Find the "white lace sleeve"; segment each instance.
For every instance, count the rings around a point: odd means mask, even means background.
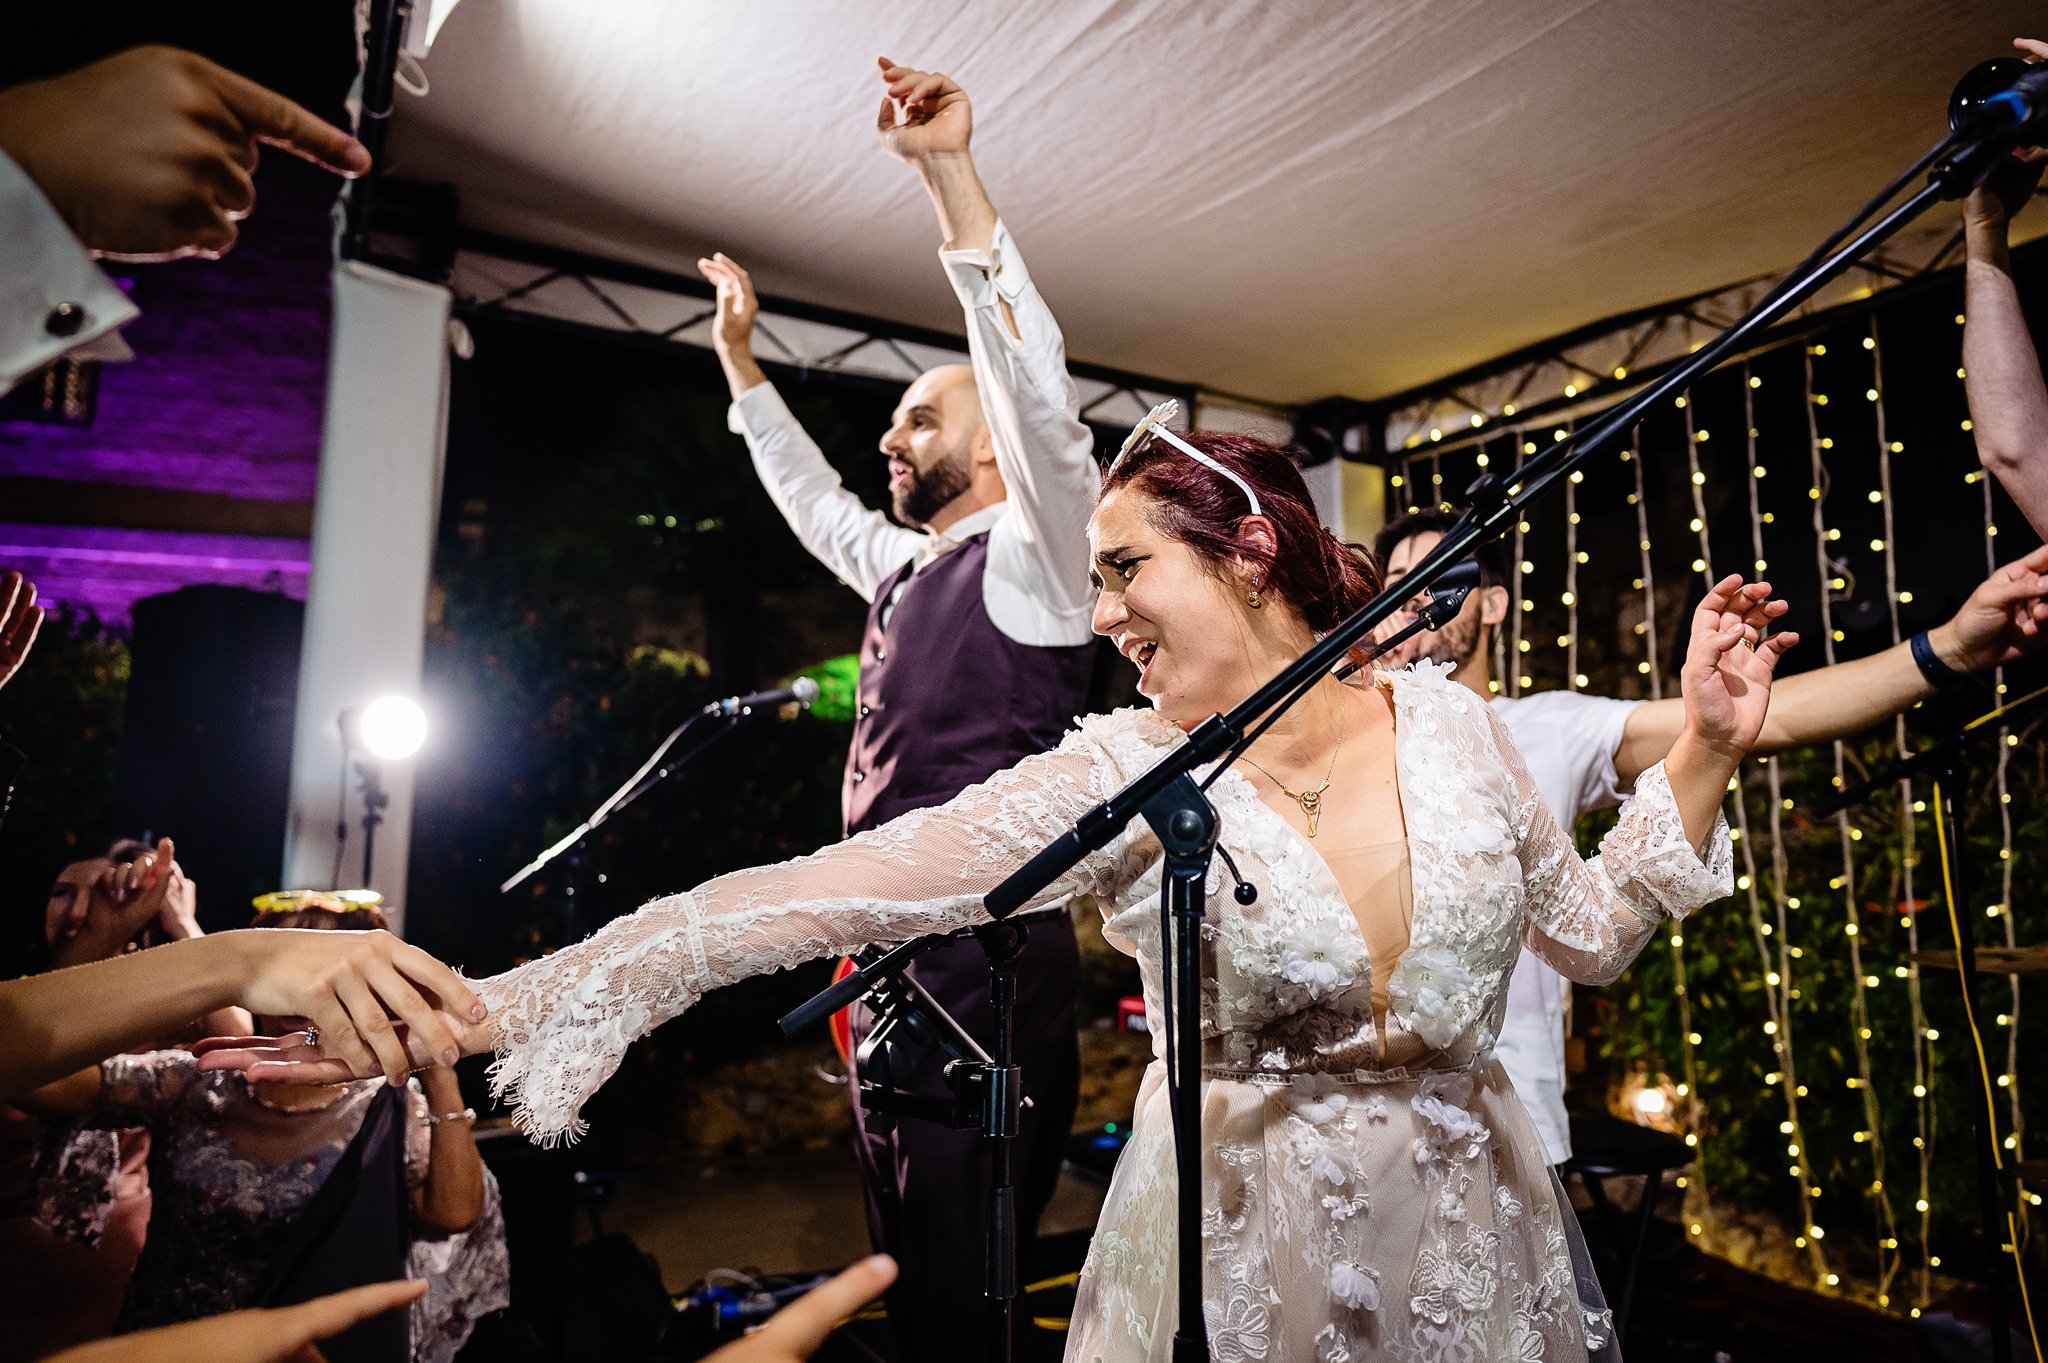
[[[1497,743],[1514,788],[1517,809],[1515,834],[1524,870],[1524,944],[1565,977],[1586,984],[1610,983],[1631,963],[1666,916],[1677,918],[1732,893],[1732,850],[1725,819],[1718,815],[1703,852],[1689,841],[1662,761],[1642,772],[1616,826],[1602,840],[1599,855],[1583,860],[1568,835],[1557,823],[1498,717],[1491,715]]]
[[[949,931],[982,920],[981,897],[1123,781],[1113,750],[1125,747],[1146,717],[1125,712],[1089,721],[1051,752],[1034,756],[934,808],[916,811],[808,857],[718,877],[689,892],[658,899],[573,946],[477,984],[490,1012],[497,1058],[490,1071],[495,1094],[514,1102],[518,1126],[543,1144],[581,1134],[580,1106],[614,1072],[627,1046],[719,986],[863,945]],[[1080,892],[1111,893],[1120,878],[1121,846],[1114,844],[1068,873],[1039,899],[1046,905]]]

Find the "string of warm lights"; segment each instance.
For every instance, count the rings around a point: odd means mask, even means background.
[[[1566,611],[1566,631],[1558,640],[1565,654],[1565,672],[1568,690],[1581,691],[1589,682],[1579,668],[1579,612],[1578,569],[1589,557],[1578,548],[1578,527],[1581,519],[1577,509],[1577,488],[1584,478],[1583,470],[1574,469],[1568,476],[1564,495],[1565,543],[1564,588],[1561,599]],[[1560,442],[1570,437],[1568,427],[1553,432],[1553,438]]]
[[[1524,590],[1524,576],[1532,570],[1532,565],[1524,558],[1525,540],[1529,527],[1527,520],[1518,520],[1512,543],[1510,580],[1511,656],[1513,666],[1508,675],[1510,695],[1518,697],[1533,684],[1522,655],[1528,651],[1528,641],[1524,636],[1523,615],[1533,609],[1534,603]],[[1535,443],[1518,437],[1515,446],[1515,472],[1519,475],[1526,457],[1536,452]]]
[[[1797,1099],[1804,1094],[1791,1053],[1790,1001],[1793,996],[1787,930],[1787,870],[1782,841],[1780,768],[1775,755],[1765,760],[1771,840],[1774,923],[1765,922],[1745,791],[1738,782],[1731,784],[1737,826],[1733,835],[1742,855],[1743,873],[1736,882],[1748,906],[1752,935],[1764,977],[1768,1016],[1766,1030],[1773,1040],[1776,1068],[1770,1078],[1786,1087],[1787,1117],[1780,1124],[1781,1133],[1793,1138],[1788,1147],[1796,1155],[1806,1144],[1797,1109]],[[1753,393],[1762,381],[1743,366],[1746,489],[1750,515],[1752,562],[1758,575],[1768,570],[1762,540],[1761,482],[1767,471],[1758,462]],[[1807,1245],[1822,1237],[1813,1225],[1809,1208],[1819,1189],[1801,1173],[1811,1159],[1802,1159],[1794,1174],[1800,1181]],[[1837,1279],[1823,1261],[1817,1267],[1831,1285]],[[1711,560],[1703,537],[1701,557]],[[1773,937],[1777,937],[1778,957],[1774,964]]]
[[[2015,866],[2009,768],[2016,737],[2007,726],[2000,726],[1995,781],[2000,820],[2000,899],[1992,911],[2003,920],[2005,946],[2018,947],[2016,920],[2012,909]],[[2021,993],[2021,976],[2009,973],[2005,976],[2009,996],[2006,1009],[1996,1020],[2006,1031],[2005,1069],[1998,1082],[2007,1090],[2008,1133],[2003,1143],[2016,1160],[2025,1160],[2025,1124],[2021,1101],[2021,1086],[2017,1083]],[[1980,469],[1967,477],[1981,487],[1985,534],[1986,573],[1997,570],[1996,546],[1997,526],[1990,479]],[[2015,1183],[2015,1208],[2022,1249],[2031,1235],[2031,1207],[2039,1205],[2040,1195],[2027,1188],[2023,1180]],[[1995,693],[2002,700],[2008,694],[2004,667],[1993,668]],[[1965,315],[1957,314],[1957,325],[1965,323]],[[1971,430],[1971,422],[1964,421],[1964,431]]]
[[[1915,1317],[1931,1297],[1931,1270],[1940,1265],[1930,1246],[1931,1186],[1934,1134],[1930,1093],[1933,1079],[1931,1044],[1939,1035],[1925,1023],[1919,966],[1912,956],[1920,948],[1916,907],[1910,888],[1900,913],[1907,938],[1907,960],[1893,971],[1907,983],[1916,1129],[1913,1140],[1917,1161],[1918,1266]],[[1833,447],[1833,439],[1819,435],[1819,409],[1828,405],[1828,395],[1814,391],[1812,359],[1827,354],[1824,343],[1807,347],[1805,369],[1813,480],[1808,492],[1813,504],[1816,564],[1823,589],[1820,593],[1824,662],[1834,663],[1834,645],[1845,637],[1832,621],[1832,599],[1850,588],[1845,564],[1833,558],[1828,546],[1840,540],[1840,530],[1825,526],[1825,493],[1829,486],[1822,454]],[[1837,814],[1837,837],[1842,857],[1842,873],[1829,887],[1844,893],[1845,929],[1852,951],[1858,950],[1854,845],[1862,836],[1844,811]],[[1909,787],[1902,787],[1902,859],[1909,867],[1914,855],[1914,804]],[[1859,968],[1853,977],[1858,994],[1853,1032],[1858,1043],[1869,1041],[1870,1030],[1861,1015],[1866,1002],[1859,995],[1872,978]],[[1833,744],[1834,782],[1838,788],[1846,781],[1843,744]],[[1882,1139],[1866,1108],[1865,1140],[1875,1145]],[[1896,1235],[1880,1236],[1880,1252],[1896,1249]],[[1874,382],[1865,395],[1875,404],[1882,397]],[[1871,546],[1886,553],[1890,535]],[[1882,487],[1871,496],[1882,502]],[[1858,1083],[1868,1083],[1868,1076],[1859,1074]]]
[[[1819,1192],[1811,1174],[1812,1160],[1799,1109],[1799,1101],[1807,1092],[1799,1080],[1791,1004],[1801,996],[1794,979],[1794,964],[1803,950],[1791,942],[1790,913],[1799,907],[1799,900],[1790,894],[1778,837],[1773,836],[1773,921],[1765,921],[1759,903],[1751,923],[1764,975],[1768,1014],[1762,1028],[1772,1048],[1774,1068],[1765,1077],[1766,1086],[1779,1088],[1786,1107],[1779,1131],[1787,1138],[1788,1172],[1797,1186],[1802,1229],[1794,1244],[1805,1251],[1816,1280],[1832,1285],[1839,1281],[1820,1246],[1826,1231],[1815,1222],[1813,1204]],[[1782,805],[1780,774],[1775,764],[1767,764],[1766,779],[1771,805],[1774,834],[1782,828],[1776,816]],[[1732,782],[1739,812],[1744,804],[1739,782]],[[1752,562],[1763,557],[1753,529]],[[1753,374],[1744,380],[1745,403],[1751,399]],[[1695,473],[1695,511],[1703,506]],[[1757,482],[1757,468],[1751,455],[1750,481]],[[1706,541],[1702,538],[1702,558],[1706,557]]]
[[[1675,996],[1679,1010],[1681,1070],[1684,1078],[1677,1090],[1687,1100],[1686,1145],[1698,1148],[1703,1121],[1698,1092],[1696,1049],[1703,1039],[1693,1028],[1682,931],[1675,925],[1668,939],[1672,960]],[[1700,490],[1704,482],[1697,458],[1698,441],[1695,433],[1689,396],[1680,396],[1675,403],[1686,412],[1686,451],[1696,512],[1692,525],[1700,537],[1700,559],[1695,561],[1695,568],[1703,570],[1711,557]],[[1688,1203],[1703,1206],[1706,1195],[1703,1178],[1696,1200],[1689,1189]],[[1688,1215],[1688,1232],[1696,1237],[1701,1233],[1701,1221]],[[1650,583],[1646,562],[1644,583]],[[1640,543],[1649,544],[1646,530]],[[1653,600],[1650,620],[1655,621]]]
[[[1852,980],[1851,1021],[1857,1085],[1863,1100],[1864,1128],[1854,1137],[1869,1148],[1872,1174],[1867,1193],[1871,1201],[1877,1254],[1878,1301],[1882,1307],[1890,1304],[1890,1286],[1900,1266],[1895,1211],[1884,1183],[1885,1163],[1880,1106],[1871,1073],[1868,1045],[1871,1031],[1865,990],[1879,987],[1880,975],[1866,972],[1862,959],[1856,886],[1853,870],[1853,845],[1845,812],[1838,817],[1838,834],[1843,856],[1843,902]],[[1871,355],[1880,487],[1869,495],[1882,506],[1882,550],[1891,640],[1895,646],[1901,639],[1899,607],[1913,598],[1898,588],[1893,508],[1891,455],[1904,447],[1890,440],[1883,400],[1883,362],[1876,315],[1872,313],[1863,346]],[[1909,904],[1915,901],[1916,832],[1914,787],[1908,778],[1901,781],[1899,810],[1903,898]],[[1894,721],[1896,745],[1902,757],[1908,753],[1906,718],[1900,714]],[[1842,744],[1834,744],[1837,779],[1843,778]],[[1831,657],[1833,648],[1831,636],[1824,646]]]
[[[1649,678],[1650,699],[1662,699],[1662,676],[1660,664],[1654,572],[1641,454],[1641,426],[1639,422],[1632,434],[1630,449],[1623,451],[1623,458],[1631,462],[1634,488],[1626,500],[1635,509],[1639,541],[1639,576],[1633,584],[1642,594],[1643,619],[1634,629],[1645,638],[1645,657],[1637,663],[1638,671]]]
[[[1519,667],[1518,659],[1510,650],[1510,629],[1518,625],[1518,619],[1512,626],[1491,630],[1492,662],[1488,690],[1497,695],[1510,688],[1513,678],[1510,666]],[[1483,472],[1490,466],[1490,456],[1483,444],[1476,457],[1477,467]],[[1508,432],[1510,453],[1519,448],[1522,438],[1519,428]],[[1511,598],[1510,611],[1518,616]],[[1520,585],[1516,580],[1511,592]]]
[[[1811,1161],[1801,1157],[1807,1141],[1798,1118],[1798,1073],[1792,1057],[1792,1016],[1789,999],[1796,999],[1782,904],[1777,932],[1781,957],[1776,970],[1770,969],[1765,930],[1760,904],[1751,925],[1765,969],[1765,1004],[1770,1015],[1763,1022],[1763,1033],[1770,1040],[1778,1068],[1767,1079],[1768,1085],[1784,1085],[1787,1118],[1778,1125],[1785,1137],[1791,1173],[1800,1193],[1800,1234],[1797,1245],[1804,1249],[1818,1280],[1833,1278],[1812,1221],[1812,1184],[1805,1173]],[[1691,563],[1705,588],[1714,586],[1714,546],[1706,525],[1706,473],[1700,469],[1700,447],[1713,436],[1697,422],[1691,395],[1677,399],[1677,407],[1686,414],[1686,474],[1692,490],[1692,530],[1700,543],[1700,556]],[[1747,837],[1749,822],[1740,775],[1728,781],[1735,806],[1735,826],[1731,834],[1748,872],[1737,884],[1752,893],[1755,888],[1755,865]]]

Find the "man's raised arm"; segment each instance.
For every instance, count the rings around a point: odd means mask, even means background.
[[[991,539],[991,567],[1000,577],[1029,586],[1042,615],[1023,642],[1048,645],[1086,643],[1093,596],[1087,581],[1086,525],[1100,487],[1091,434],[1078,415],[1079,394],[1067,372],[1063,337],[982,184],[971,156],[972,109],[965,91],[948,76],[897,65],[884,58],[879,63],[885,88],[876,125],[885,149],[916,171],[933,204],[943,242],[941,257],[964,311],[977,387],[1018,533]]]
[[[2048,392],[2011,272],[2009,229],[2012,220],[2033,195],[2048,157],[2048,148],[2026,148],[1970,195],[1965,205],[1966,270],[1964,364],[1972,424],[1981,461],[2007,491],[2038,534],[2048,536]],[[2048,59],[2048,43],[2023,39],[2016,42],[2032,62]]]
[[[750,343],[759,309],[749,273],[728,256],[721,253],[698,261],[699,270],[717,287],[713,343],[734,400],[728,422],[744,438],[765,489],[805,548],[870,602],[882,582],[916,553],[922,538],[917,532],[896,525],[848,491],[817,445],[792,414],[755,359]]]

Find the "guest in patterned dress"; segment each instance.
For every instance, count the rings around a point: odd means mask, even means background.
[[[379,1077],[333,1087],[247,1078],[233,1071],[204,1072],[190,1051],[168,1050],[119,1056],[25,1097],[22,1106],[45,1115],[75,1115],[86,1127],[146,1129],[154,1211],[116,1326],[121,1333],[262,1305],[282,1305],[330,1290],[404,1276],[427,1279],[430,1289],[409,1314],[369,1321],[323,1346],[328,1358],[447,1363],[466,1341],[476,1318],[509,1304],[507,1256],[495,1182],[481,1163],[453,1071],[436,1065],[395,1091]],[[385,926],[377,909],[335,905],[258,916],[261,927],[375,930]],[[323,1218],[325,1241],[342,1249],[348,1282],[302,1280],[296,1273],[331,1272],[307,1238],[308,1218]],[[362,1225],[362,1208],[377,1201],[381,1171],[396,1196],[384,1225]],[[353,1181],[338,1205],[322,1189],[338,1175]],[[390,1139],[360,1147],[367,1126],[381,1122]],[[305,1019],[271,1019],[272,1025],[303,1029]],[[379,1150],[392,1168],[379,1171]]]

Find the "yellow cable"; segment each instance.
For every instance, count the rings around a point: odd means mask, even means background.
[[[1961,978],[1964,944],[1963,929],[1954,889],[1953,870],[1942,782],[1938,777],[1932,783],[1937,815],[1935,822],[1945,905],[1956,949],[1960,988],[1968,1031],[1978,1059],[1980,1080],[1987,1112],[1987,1137],[1995,1171],[1999,1176],[1999,1199],[2004,1202],[2004,1168],[2000,1152],[1995,1093],[1992,1085],[1977,1016],[1976,1002],[1966,980]],[[2042,1345],[2033,1315],[2013,1214],[2009,1208],[2004,1212],[2008,1243],[1993,1249],[2012,1255],[2023,1313],[2037,1363],[2043,1363]],[[1997,716],[2010,707],[2006,705],[1966,725],[1966,731]],[[2021,704],[2042,692],[2038,691],[2011,704]]]

